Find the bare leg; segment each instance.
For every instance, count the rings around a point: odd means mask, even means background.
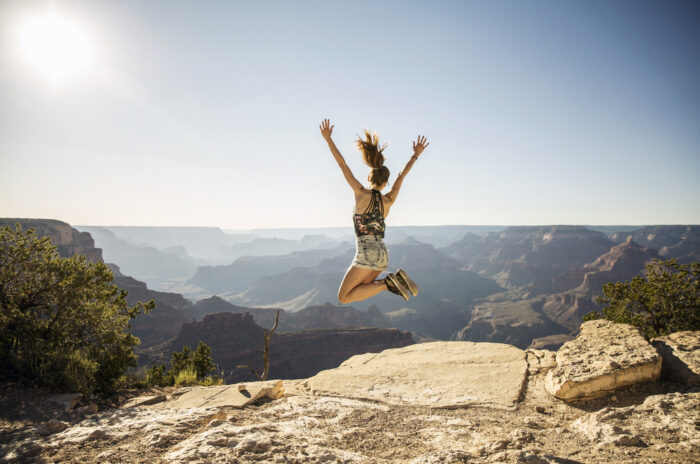
[[[387,289],[384,280],[374,280],[382,271],[360,268],[352,266],[348,269],[340,286],[338,293],[338,298],[339,302],[344,304],[369,298]]]

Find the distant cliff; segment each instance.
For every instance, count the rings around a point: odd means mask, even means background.
[[[366,328],[346,328],[342,329],[320,329],[292,332],[274,333],[270,346],[270,374],[273,378],[290,379],[307,377],[325,369],[336,367],[353,355],[410,345],[414,343],[410,333],[392,329]],[[173,351],[180,351],[187,345],[194,350],[200,340],[211,347],[213,359],[223,373],[227,383],[255,379],[249,371],[235,368],[241,364],[248,364],[262,372],[263,328],[257,325],[250,313],[222,313],[207,314],[202,321],[184,324],[180,333],[173,339],[160,345],[149,348],[140,354],[139,365],[149,365],[169,361]]]
[[[461,240],[440,250],[445,254],[462,263],[469,269],[493,277],[502,285],[512,288],[528,284],[537,280],[552,278],[566,272],[570,269],[592,261],[615,245],[604,233],[591,230],[582,226],[511,226],[500,232],[492,232],[482,238],[469,233]]]
[[[310,306],[296,312],[288,312],[281,308],[277,332],[284,332],[323,328],[392,327],[377,307],[373,305],[367,311],[361,311],[352,306],[342,305],[327,304]],[[212,313],[221,312],[250,313],[257,324],[268,329],[273,326],[277,309],[273,308],[248,308],[234,305],[217,296],[198,301],[195,305],[195,312],[199,318]]]
[[[34,227],[40,237],[49,236],[53,244],[57,246],[59,254],[63,257],[72,257],[75,253],[86,256],[90,262],[102,262],[102,249],[95,248],[94,241],[90,234],[86,232],[80,232],[73,228],[67,223],[58,220],[48,219],[8,218],[0,218],[0,227],[9,226],[14,230],[15,228],[15,223],[19,223],[24,231]]]

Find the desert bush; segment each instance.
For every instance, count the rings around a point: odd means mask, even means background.
[[[180,386],[195,385],[198,383],[197,374],[196,370],[191,368],[187,368],[180,371],[175,375],[174,384],[176,386]]]
[[[146,313],[155,307],[153,300],[130,307],[126,300],[127,292],[113,284],[114,274],[104,263],[89,263],[86,257],[77,254],[69,258],[61,258],[48,237],[39,238],[34,229],[23,232],[17,223],[15,231],[6,226],[0,229],[0,378],[21,379],[38,385],[87,393],[97,392],[107,394],[121,387],[125,380],[125,370],[138,364],[132,347],[141,342],[126,331],[130,321],[143,309]]]
[[[171,356],[171,369],[175,376],[183,370],[190,369],[195,371],[198,379],[203,378],[216,367],[211,357],[211,348],[200,340],[194,353],[189,346],[184,346],[182,352],[173,352]]]
[[[214,369],[215,365],[211,357],[211,348],[200,341],[196,350],[193,352],[189,346],[184,346],[181,352],[173,352],[171,356],[170,369],[167,369],[165,364],[156,364],[147,369],[145,376],[145,382],[147,386],[170,386],[184,384],[182,383],[204,385],[204,386],[222,384],[224,381],[216,376],[208,376],[206,375]],[[194,378],[192,378],[192,372],[194,372]]]
[[[613,322],[626,323],[639,327],[648,338],[666,335],[673,332],[687,330],[700,330],[700,263],[696,262],[679,265],[675,259],[663,260],[656,259],[647,265],[644,275],[635,277],[630,281],[604,284],[603,295],[596,300],[602,307],[602,314],[594,311],[584,315],[584,321],[602,317]]]

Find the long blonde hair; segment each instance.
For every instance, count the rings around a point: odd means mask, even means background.
[[[379,146],[378,136],[375,132],[370,133],[369,129],[364,129],[364,138],[357,136],[356,145],[362,154],[363,160],[372,169],[370,173],[370,181],[373,185],[378,187],[387,182],[390,174],[389,169],[384,164],[384,158],[383,151],[387,145]]]

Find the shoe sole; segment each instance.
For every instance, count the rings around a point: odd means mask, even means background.
[[[418,292],[418,288],[414,281],[408,277],[402,269],[399,269],[396,274],[403,279],[406,283],[406,285],[413,296],[417,296]]]
[[[408,294],[406,290],[407,290],[398,280],[392,273],[388,274],[386,278],[390,280],[394,286],[398,289],[401,294],[400,296],[402,296],[407,302],[409,299]]]

